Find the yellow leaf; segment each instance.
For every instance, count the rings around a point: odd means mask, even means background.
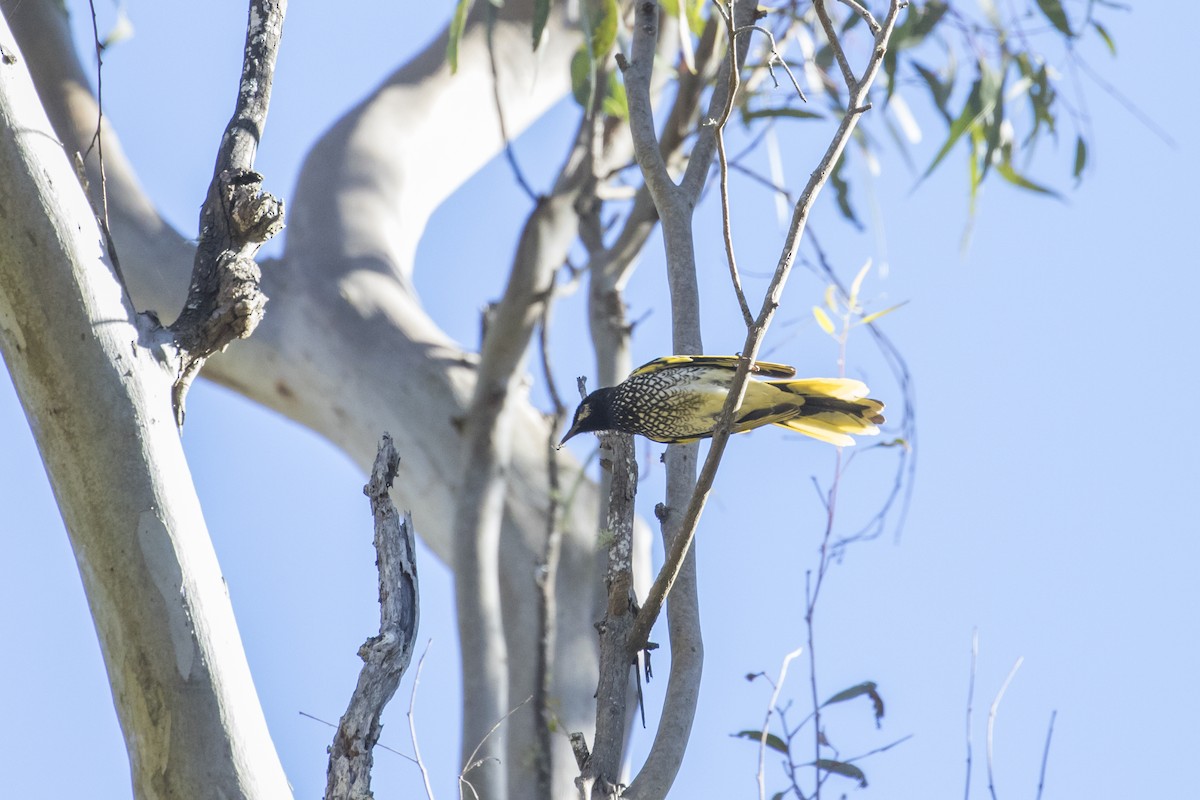
[[[858,295],[863,282],[872,265],[872,260],[868,259],[854,279],[851,285],[848,303],[851,309],[857,308]]]
[[[836,298],[836,287],[833,283],[826,287],[824,298],[825,304],[831,313],[838,313]]]
[[[813,314],[818,324],[824,332],[831,336],[835,335],[835,327],[833,322],[825,311],[819,306],[813,306]]]
[[[907,304],[910,301],[904,301],[882,310],[875,312],[864,317],[860,320],[858,324],[869,324],[898,309]]]

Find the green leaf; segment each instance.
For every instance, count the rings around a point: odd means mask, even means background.
[[[824,115],[798,108],[781,107],[773,108],[746,110],[742,115],[743,122],[748,122],[755,119],[766,118],[822,119]]]
[[[575,52],[570,64],[570,72],[573,97],[580,106],[586,109],[589,105],[591,89],[592,61],[586,46],[582,46]]]
[[[815,762],[815,766],[828,772],[841,775],[858,781],[860,788],[867,787],[867,781],[862,770],[852,764],[828,759],[819,759]]]
[[[539,45],[550,14],[551,0],[535,0],[532,24],[532,38],[533,50],[536,51]]]
[[[455,10],[449,27],[446,58],[450,68],[451,74],[455,74],[457,70],[458,49],[465,27],[467,17],[473,4],[473,0],[457,0]]]
[[[601,58],[607,55],[615,42],[620,12],[617,0],[605,0],[600,7],[594,21],[590,39],[592,53],[597,58]]]
[[[879,728],[879,722],[884,715],[884,702],[877,690],[877,685],[872,681],[866,681],[836,694],[823,703],[822,707],[835,703],[847,701],[863,695],[868,696],[872,702],[876,724]],[[871,317],[877,318],[905,304],[901,303],[894,307],[864,319],[864,322],[870,321]]]
[[[876,683],[872,681],[866,681],[837,693],[824,702],[822,708],[835,703],[847,701],[865,694],[870,694],[875,692],[877,687]]]
[[[786,755],[788,754],[788,745],[777,735],[768,733],[766,737],[766,747]],[[762,730],[743,730],[732,735],[736,738],[741,738],[758,743],[762,741]]]
[[[972,161],[977,162],[978,145],[986,141],[985,134],[990,132],[993,137],[998,136],[998,121],[992,131],[985,131],[983,125],[991,123],[1000,96],[1001,84],[1000,75],[981,59],[978,63],[980,72],[959,115],[951,124],[948,136],[932,162],[917,183],[924,181],[936,168],[965,133],[971,131]],[[974,163],[972,170],[972,195],[982,179],[983,173],[979,171],[980,164]]]
[[[610,75],[608,82],[608,92],[603,103],[603,112],[608,115],[628,122],[629,114],[626,90],[622,81]]]
[[[909,42],[909,45],[917,44],[931,33],[949,9],[949,5],[941,0],[931,0],[921,7],[919,13],[914,15],[910,12],[908,21],[912,21],[911,36],[914,41]]]
[[[843,168],[847,159],[843,156],[836,164],[830,176],[829,180],[834,189],[836,202],[843,216],[859,230],[863,230],[863,225],[858,219],[850,202],[848,183],[842,175]]]
[[[1092,26],[1105,43],[1113,57],[1117,55],[1115,43],[1105,27],[1098,22],[1092,20]]]
[[[1076,141],[1073,174],[1077,185],[1081,180],[1083,171],[1086,165],[1087,157],[1087,146],[1085,141],[1082,136],[1078,136]]]
[[[812,306],[812,312],[817,323],[825,333],[831,336],[835,336],[835,327],[833,322],[827,313],[819,306]]]
[[[923,79],[929,89],[932,98],[936,106],[949,123],[952,118],[947,106],[951,94],[953,90],[953,78],[943,82],[939,75],[932,70],[913,60],[912,65]]]
[[[1010,183],[1026,190],[1045,195],[1061,200],[1061,194],[1049,188],[1036,183],[1019,174],[1011,164],[1006,161],[996,166],[997,173]]]
[[[1068,37],[1074,36],[1070,28],[1069,22],[1060,0],[1037,0],[1038,7],[1051,23],[1063,34]]]
[[[946,140],[936,155],[933,161],[918,181],[919,183],[927,178],[942,161],[962,136],[966,132],[983,118],[985,110],[975,111],[978,105],[981,80],[977,79],[973,84],[971,92],[958,117],[953,120]]]

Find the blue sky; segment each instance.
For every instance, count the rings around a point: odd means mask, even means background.
[[[909,301],[884,322],[915,378],[920,430],[919,465],[911,512],[903,532],[851,548],[827,578],[816,628],[820,695],[873,679],[888,706],[880,731],[863,702],[838,707],[827,718],[828,735],[847,757],[912,734],[912,740],[862,763],[872,786],[850,796],[963,796],[971,636],[978,630],[972,797],[988,796],[982,745],[988,705],[1016,660],[1024,658],[996,720],[995,779],[999,798],[1033,797],[1050,715],[1057,711],[1044,797],[1180,796],[1180,766],[1194,761],[1200,700],[1187,686],[1199,668],[1195,455],[1200,445],[1191,407],[1199,393],[1192,315],[1200,290],[1189,234],[1197,213],[1196,114],[1175,83],[1190,41],[1168,11],[1141,8],[1108,16],[1120,57],[1112,61],[1095,41],[1081,45],[1090,64],[1174,138],[1169,146],[1106,94],[1084,81],[1094,132],[1088,177],[1076,192],[1069,177],[1073,137],[1040,151],[1031,171],[1065,192],[1061,203],[989,183],[965,253],[965,165],[958,152],[914,192],[912,172],[888,149],[875,179],[856,161],[851,172],[869,233],[859,235],[839,221],[826,194],[812,224],[845,280],[869,257],[877,266],[864,291],[877,307]],[[299,713],[337,720],[359,669],[355,649],[378,626],[369,517],[360,475],[344,456],[305,430],[209,384],[192,393],[185,444],[271,729],[298,797],[320,795],[330,731]],[[760,724],[770,690],[743,675],[777,671],[783,655],[804,643],[803,595],[824,519],[811,479],[828,485],[835,451],[783,432],[758,431],[731,445],[697,541],[707,663],[695,734],[675,791],[714,797],[753,797],[756,749],[728,735]],[[33,794],[52,768],[60,795],[129,798],[128,766],[75,564],[23,413],[7,379],[0,381],[0,499],[6,512],[0,564],[0,707],[8,720],[0,735],[14,797]],[[105,104],[151,197],[190,236],[237,80],[245,6],[225,0],[198,8],[130,2],[136,36],[106,55]],[[291,7],[260,166],[271,189],[289,195],[301,157],[320,130],[431,36],[451,10],[432,4],[372,4],[354,19],[298,3]],[[462,342],[475,342],[479,306],[501,290],[502,268],[527,208],[504,163],[494,163],[438,212],[420,248],[417,283],[435,318]],[[415,703],[422,748],[441,798],[455,797],[457,694],[452,585],[443,567],[422,553],[422,640],[433,639]],[[835,372],[836,348],[810,319],[824,285],[798,269],[766,346],[771,357],[813,375]],[[742,342],[722,254],[716,206],[701,207],[698,240],[707,351],[734,352]],[[750,297],[760,295],[782,239],[771,199],[743,182],[735,231]],[[669,314],[657,240],[628,290],[632,316],[648,315],[637,330],[635,362],[668,352]],[[575,109],[565,103],[517,145],[523,161],[542,186],[555,168]],[[562,389],[593,369],[576,296],[566,301],[554,354]],[[878,498],[887,455],[866,453],[845,478],[843,533],[852,531],[855,512]],[[888,401],[896,392],[866,335],[850,339],[849,369]],[[376,795],[419,791],[419,773],[399,756],[377,756]],[[782,129],[789,168],[798,176],[827,131],[815,125]],[[411,674],[385,721],[385,743],[410,753],[405,719]],[[662,493],[656,447],[646,447],[641,498],[647,514]],[[926,132],[915,161],[927,164],[943,135],[925,105],[912,101]],[[800,661],[782,694],[804,709],[809,687]],[[492,220],[484,235],[461,237],[461,219]],[[263,497],[303,498],[284,512]],[[768,786],[783,788],[782,775],[768,764]],[[647,689],[651,713],[665,685]],[[643,752],[651,737],[638,732],[633,750]],[[467,273],[479,294],[462,298]]]

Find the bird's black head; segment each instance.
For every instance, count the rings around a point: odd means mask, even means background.
[[[611,412],[613,388],[609,387],[596,390],[583,399],[576,411],[571,426],[559,444],[559,448],[567,441],[579,433],[612,430],[613,424]]]

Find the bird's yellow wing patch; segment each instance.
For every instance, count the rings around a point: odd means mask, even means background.
[[[815,439],[838,446],[853,446],[856,442],[851,436],[837,429],[837,427],[816,418],[810,417],[806,418],[796,418],[775,424],[803,434]]]
[[[769,384],[790,393],[802,395],[822,395],[841,400],[851,401],[865,398],[870,391],[864,382],[858,380],[843,378],[809,378],[794,380],[770,381]]]
[[[645,364],[632,372],[630,376],[652,373],[670,367],[689,365],[723,369],[733,371],[737,368],[740,358],[736,356],[692,355],[675,355],[661,357]],[[753,373],[763,377],[786,378],[794,376],[796,372],[794,367],[772,362],[756,361]]]

